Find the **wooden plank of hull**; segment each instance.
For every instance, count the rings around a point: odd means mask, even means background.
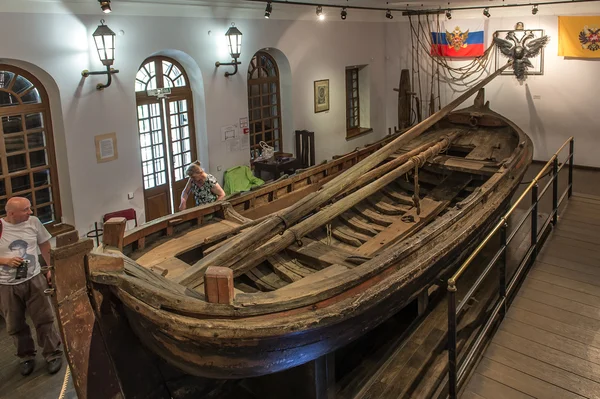
[[[303,244],[300,248],[297,244],[290,245],[287,249],[287,252],[292,256],[297,258],[304,263],[309,264],[314,267],[320,269],[336,264],[351,268],[357,266],[346,259],[355,255],[355,254],[349,252],[345,252],[322,243],[318,241],[314,241],[305,237],[301,239]]]
[[[402,218],[398,219],[384,230],[368,241],[364,244],[357,248],[356,252],[361,255],[368,256],[373,256],[379,251],[388,247],[392,244],[408,236],[421,228],[442,211],[447,204],[442,202],[424,198],[421,202],[421,210],[420,215],[417,215],[417,209],[415,208],[407,212]]]
[[[173,258],[180,254],[198,247],[204,244],[212,239],[216,236],[223,235],[228,233],[232,233],[241,225],[225,220],[216,220],[218,221],[206,224],[200,228],[194,229],[175,239],[168,240],[149,251],[137,259],[137,263],[148,268]]]
[[[352,214],[349,212],[345,212],[339,216],[339,220],[354,230],[363,233],[363,234],[374,235],[383,230],[383,227],[375,224],[368,224],[357,215]]]
[[[279,289],[285,287],[286,285],[285,281],[281,279],[273,272],[263,265],[259,265],[259,266],[247,272],[246,275],[261,289],[267,291],[271,291]]]
[[[352,208],[352,210],[369,221],[378,225],[386,227],[392,224],[396,219],[395,217],[381,214],[372,210],[372,209],[368,208],[366,204],[362,203],[359,203]]]
[[[183,261],[177,258],[173,257],[164,260],[151,266],[150,265],[150,269],[156,272],[161,275],[171,279],[179,275],[185,271],[190,265]]]
[[[267,258],[267,262],[272,266],[275,273],[283,280],[287,282],[292,283],[296,281],[301,280],[305,275],[298,274],[295,270],[295,266],[294,262],[288,259],[280,254],[273,254]]]
[[[334,264],[316,272],[300,280],[290,284],[284,287],[279,289],[277,292],[284,293],[288,290],[298,289],[300,287],[304,288],[309,286],[315,283],[338,275],[344,273],[348,270],[348,267],[336,264]]]

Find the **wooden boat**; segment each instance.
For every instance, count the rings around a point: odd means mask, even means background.
[[[69,304],[69,293],[88,284],[91,288],[92,306],[97,311],[109,297],[117,298],[131,328],[147,349],[188,374],[213,378],[238,378],[263,375],[298,366],[343,346],[390,317],[457,264],[501,215],[532,159],[532,142],[513,122],[490,110],[480,91],[473,107],[424,120],[420,136],[411,130],[334,179],[287,208],[257,221],[242,216],[225,202],[189,210],[124,234],[124,221],[112,220],[105,225],[104,247],[90,253],[91,246],[82,242],[52,254],[57,260],[69,258],[74,268],[78,262],[86,264],[86,275],[78,280],[56,264],[56,294],[62,331],[68,346],[79,338],[64,326],[89,303]],[[60,291],[63,279],[70,279],[69,291]],[[82,356],[68,356],[72,369]],[[192,222],[201,226],[190,229]]]

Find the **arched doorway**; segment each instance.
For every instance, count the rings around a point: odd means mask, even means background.
[[[187,181],[185,170],[189,164],[197,159],[192,98],[192,91],[189,85],[189,80],[182,66],[175,60],[162,56],[147,58],[137,73],[135,83],[139,141],[141,157],[146,221],[176,212],[181,194]],[[188,206],[193,206],[193,199],[190,195]]]
[[[6,200],[14,196],[26,197],[31,201],[33,213],[45,224],[53,224],[61,221],[62,214],[52,126],[48,96],[46,90],[35,76],[17,67],[0,64],[0,134],[2,138],[0,142],[0,216],[4,216]]]
[[[248,101],[250,136],[250,156],[251,162],[257,157],[261,155],[260,141],[263,141],[274,148],[276,152],[283,150],[283,139],[281,113],[280,78],[279,69],[276,62],[272,56],[266,52],[260,51],[253,56],[248,69]]]

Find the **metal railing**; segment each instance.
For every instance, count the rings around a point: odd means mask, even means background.
[[[498,315],[504,318],[511,293],[520,283],[530,262],[535,260],[538,250],[538,238],[546,229],[550,223],[556,225],[558,218],[558,210],[566,196],[571,197],[572,189],[574,138],[570,137],[559,149],[531,182],[526,189],[474,251],[447,282],[448,298],[448,388],[449,398],[455,399],[468,368],[471,364],[488,331],[494,324]],[[457,319],[467,302],[479,287],[499,260],[498,298],[489,317],[475,339],[474,343],[470,348],[460,365],[457,364]],[[468,268],[476,257],[498,232],[500,233],[500,247],[472,286],[457,306],[456,301],[457,281]],[[508,246],[528,217],[531,217],[531,244],[507,286],[506,280],[507,252]],[[552,205],[553,209],[538,234],[538,203],[551,184],[553,188]],[[508,219],[530,191],[532,200],[530,207],[511,234],[507,237],[508,229]],[[559,200],[558,195],[558,176],[567,161],[569,165],[568,186]],[[538,182],[548,172],[552,166],[552,173],[551,178],[538,196]],[[559,166],[558,155],[569,143],[569,157]]]

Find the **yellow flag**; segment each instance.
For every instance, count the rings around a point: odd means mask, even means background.
[[[558,23],[559,27],[558,34],[558,56],[586,58],[600,58],[600,16],[558,16]]]

